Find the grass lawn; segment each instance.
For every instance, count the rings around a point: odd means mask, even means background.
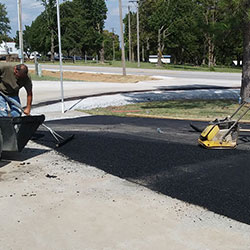
[[[35,81],[59,81],[60,79],[61,78],[46,76],[42,76],[40,77],[34,73],[30,73],[31,79]]]
[[[239,104],[234,100],[173,100],[169,101],[161,101],[141,103],[133,104],[122,106],[92,109],[93,110],[81,110],[84,112],[95,115],[104,115],[127,116],[138,116],[156,118],[168,118],[193,119],[212,120],[216,118],[224,118],[229,115],[230,115],[238,108]],[[244,116],[244,120],[250,120],[250,112]]]
[[[40,77],[31,71],[29,74],[30,75],[32,80],[35,81],[60,81],[60,77],[56,77],[45,75],[44,74]],[[65,81],[75,81],[74,79],[64,78],[62,79]]]

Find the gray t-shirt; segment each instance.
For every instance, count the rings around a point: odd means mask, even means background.
[[[0,91],[9,96],[17,96],[20,88],[25,87],[25,89],[29,92],[33,91],[32,90],[32,82],[30,77],[28,75],[26,78],[22,79],[17,79],[14,74],[14,66],[8,65],[0,65]]]

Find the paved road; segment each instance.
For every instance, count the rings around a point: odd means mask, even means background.
[[[236,150],[205,150],[197,145],[198,134],[191,130],[188,121],[134,118],[124,118],[104,116],[86,117],[72,119],[52,121],[47,123],[66,137],[71,134],[75,134],[75,139],[57,150],[71,159],[97,168],[111,174],[145,186],[153,190],[189,203],[201,206],[216,213],[250,225],[250,171],[249,167],[250,157],[249,153],[250,147],[250,138],[242,134],[239,140],[239,144]],[[51,137],[47,132],[43,130],[39,132],[46,135],[37,142],[52,147],[54,143]],[[202,128],[206,123],[195,123]]]
[[[152,75],[168,77],[173,77],[183,79],[206,79],[232,81],[232,80],[236,81],[240,81],[241,77],[241,73],[225,73],[211,72],[189,71],[185,71],[177,70],[179,71],[171,70],[148,69],[128,68],[126,69],[128,74],[145,75]],[[122,70],[121,68],[113,67],[103,67],[85,66],[63,65],[63,70],[72,71],[88,72],[101,73],[111,73],[122,74]],[[42,69],[47,70],[59,70],[59,65],[48,65],[44,64],[46,65],[42,65]],[[30,64],[29,68],[34,68],[34,66]]]

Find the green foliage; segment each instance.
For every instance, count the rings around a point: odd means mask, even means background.
[[[9,24],[10,22],[8,17],[7,14],[6,8],[4,4],[0,3],[0,43],[2,40],[6,40],[5,41],[9,39],[8,34],[10,32],[11,28]]]
[[[132,12],[130,12],[130,18],[131,36],[131,44],[132,50],[133,56],[135,52],[137,47],[137,28],[136,13]],[[129,56],[129,36],[128,21],[129,15],[127,14],[124,19],[125,27],[124,39],[125,43],[125,50],[127,53],[127,59]],[[144,21],[142,19],[140,22],[140,26],[141,26],[140,30],[143,30]],[[141,41],[143,41],[145,40],[141,37],[142,38]],[[143,34],[141,31],[141,35]],[[134,60],[134,55],[133,58]]]
[[[167,118],[197,119],[212,120],[216,118],[224,118],[233,113],[237,109],[239,105],[237,101],[228,99],[230,100],[176,100],[160,101],[139,103],[131,104],[123,106],[113,106],[104,108],[100,108],[89,110],[81,110],[84,112],[94,115],[130,116],[132,115],[150,117]],[[244,116],[244,120],[250,120],[250,114],[246,114],[246,116]]]
[[[248,15],[246,10],[246,6],[250,2],[247,0],[159,0],[139,0],[140,26],[140,44],[146,48],[145,55],[147,59],[150,54],[156,54],[162,49],[161,54],[171,54],[173,63],[180,64],[188,63],[196,65],[207,64],[211,67],[222,64],[229,65],[235,60],[242,61],[243,45],[242,34],[243,36],[242,22]],[[132,13],[131,17],[132,39],[132,44],[134,51],[136,48],[136,13]],[[128,41],[128,16],[124,18],[125,28],[125,41]]]
[[[106,5],[104,0],[72,0],[72,8],[74,12],[70,22],[70,19],[68,23],[73,23],[77,24],[71,32],[75,32],[78,37],[77,41],[80,45],[81,50],[82,54],[86,54],[90,55],[97,54],[101,48],[102,40],[103,42],[103,37],[102,33],[107,10]]]
[[[113,33],[106,30],[105,29],[103,33],[104,41],[104,45],[105,59],[108,60],[113,60],[113,56],[115,60],[118,59],[120,59],[121,56],[119,52],[120,52],[120,47],[119,49],[120,44],[119,43],[119,37]],[[113,55],[113,53],[113,47],[115,51],[115,55]]]
[[[173,64],[185,64],[202,65],[207,64],[212,69],[217,65],[231,65],[233,60],[241,61],[243,52],[243,25],[250,21],[249,8],[249,0],[139,0],[140,26],[140,37],[141,53],[140,57],[148,59],[150,54],[171,54]],[[97,55],[104,45],[104,54],[106,60],[113,60],[113,40],[115,43],[116,57],[118,60],[120,51],[119,46],[118,36],[114,36],[107,31],[103,32],[107,11],[105,0],[66,0],[60,6],[61,20],[62,48],[65,55],[83,55],[93,56]],[[56,0],[38,0],[44,5],[45,11],[38,17],[34,21],[31,26],[26,26],[24,33],[25,48],[29,48],[41,52],[45,54],[53,49],[58,50],[57,28],[56,17]],[[137,57],[136,12],[130,13],[132,46],[132,61]],[[128,15],[124,17],[125,29],[125,47],[128,59],[129,50],[128,35]]]
[[[35,21],[32,22],[31,26],[25,26],[25,29],[23,33],[24,46],[24,50],[27,51],[29,47],[30,51],[38,51],[46,55],[50,49],[51,44],[50,41],[50,33],[48,29],[47,22],[46,16],[47,18],[47,16],[44,11],[42,14],[37,17]]]
[[[62,41],[62,50],[65,55],[83,55],[85,54],[90,55],[97,54],[101,47],[103,39],[103,29],[107,11],[105,0],[75,0],[71,1],[65,1],[60,6],[61,31]],[[56,0],[40,0],[45,7],[45,11],[38,16],[35,21],[33,21],[30,27],[26,26],[24,33],[24,39],[28,47],[33,51],[35,50],[45,54],[49,51],[51,51],[52,41],[53,35],[55,39],[53,42],[55,51],[58,51],[56,9]]]

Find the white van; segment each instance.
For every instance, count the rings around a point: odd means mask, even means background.
[[[171,55],[163,55],[161,59],[162,63],[165,63],[166,64],[171,62]],[[158,56],[156,55],[150,55],[149,58],[149,62],[152,63],[157,63],[158,61]]]

